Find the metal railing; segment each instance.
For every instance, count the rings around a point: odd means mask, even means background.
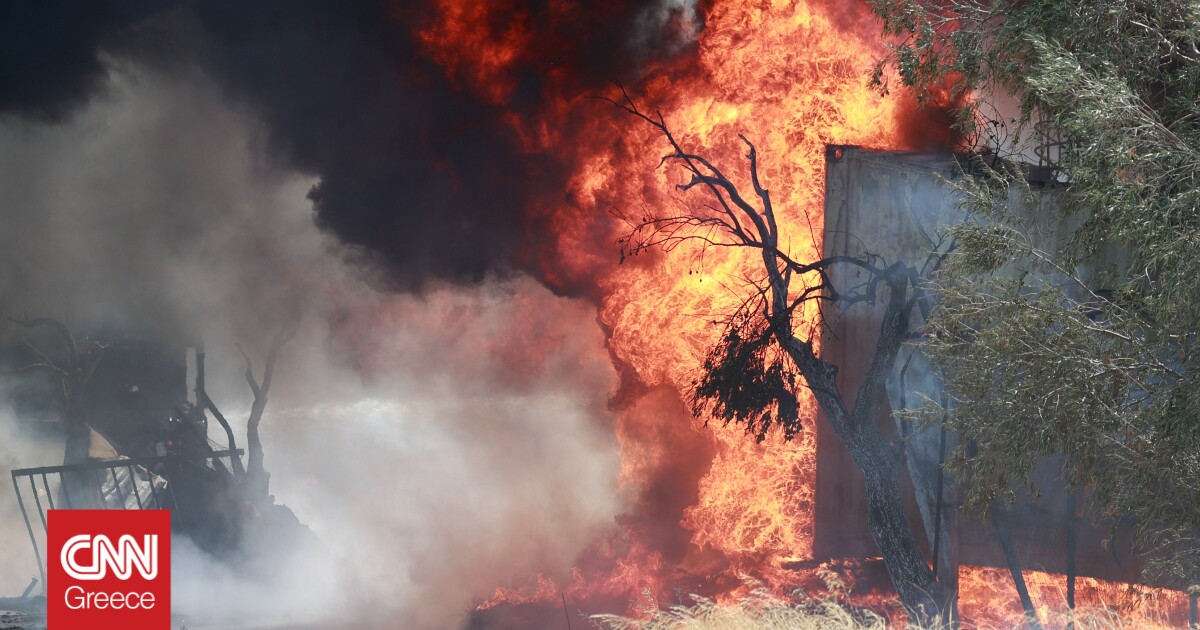
[[[31,541],[44,589],[46,570],[32,520],[22,490],[22,484],[26,481],[44,536],[48,530],[46,509],[171,509],[173,525],[178,525],[181,517],[168,476],[183,463],[190,461],[179,455],[165,455],[152,457],[115,459],[77,464],[18,469],[11,470],[11,477],[18,504]],[[98,494],[86,498],[77,496],[73,502],[69,489],[73,484],[64,482],[64,475],[90,475],[83,481],[94,483]],[[233,459],[242,455],[242,449],[214,451],[203,458],[206,462],[216,462],[223,458]],[[165,472],[165,476],[156,472],[155,469]],[[77,492],[82,485],[75,485]],[[56,490],[59,498],[56,506]]]

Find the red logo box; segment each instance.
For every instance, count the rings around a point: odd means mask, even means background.
[[[47,630],[128,630],[170,630],[170,512],[166,510],[50,510],[48,514],[47,597]]]

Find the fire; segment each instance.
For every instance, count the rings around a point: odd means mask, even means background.
[[[642,391],[617,397],[617,430],[623,463],[622,480],[634,504],[619,541],[603,541],[583,556],[570,584],[557,585],[568,595],[647,590],[660,597],[673,584],[732,593],[745,573],[783,594],[799,577],[784,564],[812,558],[815,471],[814,402],[802,400],[807,429],[789,444],[776,437],[758,445],[740,428],[688,417],[683,403],[707,350],[722,330],[714,321],[731,312],[744,296],[737,278],[761,274],[755,254],[734,249],[681,247],[667,255],[649,253],[617,266],[615,241],[630,229],[622,219],[671,212],[704,199],[673,191],[684,175],[670,167],[655,168],[665,144],[647,125],[580,99],[557,69],[546,66],[548,105],[535,116],[509,117],[529,151],[564,154],[575,166],[568,193],[572,202],[530,210],[555,225],[558,238],[538,253],[548,281],[566,286],[594,285],[613,357]],[[866,7],[844,2],[761,2],[722,0],[708,8],[691,64],[662,63],[630,89],[645,108],[660,110],[683,145],[702,153],[749,191],[742,133],[759,147],[761,180],[770,188],[786,245],[795,260],[815,259],[821,251],[825,145],[833,142],[896,149],[907,147],[898,129],[908,108],[902,99],[881,97],[866,87],[866,71],[884,51]],[[499,26],[495,18],[505,7],[442,0],[438,17],[417,35],[423,47],[463,89],[500,103],[514,90],[517,64],[534,61],[555,45],[530,36],[521,13]],[[667,491],[694,495],[694,499],[675,514],[649,514],[652,486],[672,476],[673,460],[690,459],[697,473],[668,483]],[[542,576],[536,585],[498,591],[490,603],[550,600],[554,584]],[[561,0],[552,9],[564,21],[576,20],[580,5]],[[684,538],[687,544],[671,550],[660,538],[665,534]],[[677,451],[695,444],[695,456]],[[659,516],[674,523],[652,523]]]
[[[1077,610],[1100,609],[1117,614],[1129,627],[1146,628],[1163,628],[1178,627],[1186,623],[1187,596],[1176,591],[1107,581],[1085,577],[1076,577],[1075,597]],[[962,566],[959,571],[960,589],[959,613],[980,627],[1010,627],[1024,615],[1009,570],[1000,568]],[[1040,620],[1052,626],[1065,626],[1066,607],[1066,581],[1063,575],[1034,571],[1024,571],[1023,576]]]
[[[881,51],[878,42],[846,27],[846,17],[832,14],[829,7],[812,3],[763,5],[718,2],[709,12],[699,48],[699,72],[686,78],[654,77],[642,88],[646,101],[659,106],[682,144],[699,149],[745,187],[746,165],[738,132],[755,141],[763,158],[760,175],[771,189],[794,258],[811,259],[821,254],[824,148],[830,142],[895,147],[896,102],[877,97],[864,86],[864,70]],[[770,578],[785,558],[811,558],[815,450],[811,418],[806,432],[792,444],[756,444],[739,428],[710,423],[706,433],[716,449],[709,470],[699,483],[698,501],[684,512],[684,525],[697,549],[713,549],[729,560],[732,569]],[[731,282],[745,275],[756,275],[758,262],[750,251],[676,251],[643,264],[623,266],[606,277],[602,319],[612,330],[612,351],[628,363],[643,383],[669,385],[685,393],[697,373],[704,352],[721,331],[712,321],[732,311],[743,295]],[[649,137],[629,121],[618,121],[640,160],[623,159],[611,152],[598,152],[586,164],[579,184],[585,197],[617,199],[628,211],[648,207],[648,212],[669,212],[698,200],[670,192],[683,177],[670,169],[652,170],[654,157],[662,153],[661,138]],[[814,404],[804,401],[811,417]]]
[[[639,87],[646,101],[661,109],[682,145],[700,150],[749,191],[743,147],[736,138],[741,132],[756,143],[763,158],[760,175],[771,189],[793,257],[801,260],[817,258],[821,252],[824,146],[832,142],[896,148],[896,102],[878,98],[865,87],[864,71],[881,51],[879,43],[846,26],[845,16],[832,15],[829,7],[812,3],[762,5],[726,2],[712,6],[699,47],[699,71],[685,77],[654,76]],[[785,559],[811,558],[815,475],[814,403],[806,399],[807,431],[791,443],[756,444],[741,429],[710,422],[702,434],[713,444],[714,456],[700,483],[696,502],[684,511],[682,525],[690,537],[692,554],[715,553],[726,561],[725,575],[747,573],[782,591],[796,576],[781,568]],[[611,350],[647,385],[667,385],[682,393],[687,392],[708,349],[722,329],[712,321],[732,312],[743,296],[736,278],[759,275],[761,263],[750,251],[682,249],[614,269],[603,280],[602,320],[611,330]],[[683,175],[669,168],[653,170],[663,142],[630,120],[617,120],[618,149],[597,151],[583,162],[576,183],[579,198],[607,200],[625,214],[673,212],[700,199],[670,192]],[[623,453],[627,469],[636,470],[638,463],[632,452]],[[625,414],[618,428],[643,421]],[[618,153],[621,143],[630,153]]]
[[[787,444],[776,436],[759,445],[740,428],[689,415],[685,401],[706,352],[723,330],[717,322],[745,298],[740,278],[761,276],[761,259],[751,250],[683,245],[668,253],[648,252],[616,265],[617,242],[640,217],[665,215],[705,201],[703,192],[676,192],[685,175],[670,165],[655,167],[668,147],[649,125],[582,97],[598,93],[554,61],[585,24],[581,2],[552,0],[547,11],[553,27],[544,33],[516,3],[439,0],[434,17],[415,35],[420,46],[460,88],[500,107],[511,101],[531,68],[539,77],[540,106],[508,109],[502,114],[530,154],[552,156],[571,167],[566,194],[527,210],[534,221],[552,226],[555,236],[529,255],[542,280],[555,287],[595,296],[613,360],[622,371],[624,384],[613,401],[622,462],[621,480],[630,506],[615,536],[598,541],[581,556],[570,578],[539,576],[534,584],[500,589],[481,608],[507,603],[555,602],[559,599],[620,602],[634,613],[654,601],[672,601],[674,589],[721,598],[737,598],[746,574],[781,595],[813,578],[797,567],[812,566],[816,403],[801,399],[806,430]],[[707,6],[696,42],[680,58],[652,61],[629,91],[645,111],[661,111],[680,144],[705,156],[745,191],[750,191],[742,133],[758,147],[760,178],[771,191],[784,245],[794,260],[815,260],[822,252],[825,146],[849,143],[883,149],[913,149],[922,127],[906,97],[883,97],[866,86],[868,70],[884,52],[879,26],[863,4],[833,0],[716,0]],[[994,569],[966,568],[962,577],[962,612],[984,620],[1020,610],[1010,578]],[[1081,579],[1080,602],[1116,601],[1118,587]],[[1041,602],[1062,601],[1041,584],[1061,583],[1061,577],[1028,573]],[[696,26],[681,18],[674,27],[691,35]],[[923,135],[946,140],[944,124]],[[882,604],[878,593],[862,600]],[[992,603],[1013,603],[1014,611]]]
[[[500,103],[508,99],[516,86],[515,78],[507,75],[505,71],[513,65],[519,52],[531,43],[532,37],[525,25],[524,17],[514,3],[485,3],[456,0],[441,0],[437,4],[440,19],[436,24],[418,33],[417,40],[438,63],[443,66],[452,80],[461,80],[478,87],[491,102]],[[505,27],[498,33],[491,31],[488,26],[502,19]],[[454,50],[470,50],[474,54],[468,59],[452,54]]]

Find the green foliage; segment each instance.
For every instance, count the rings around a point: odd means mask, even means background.
[[[976,147],[957,186],[972,220],[950,230],[958,245],[936,282],[943,299],[930,324],[930,351],[946,372],[951,424],[962,434],[964,447],[950,461],[979,508],[1005,496],[1043,454],[1063,454],[1069,481],[1086,485],[1089,497],[1102,514],[1133,517],[1156,570],[1191,585],[1200,580],[1200,307],[1200,6],[1200,0],[872,0],[895,43],[872,77],[885,90],[891,66],[902,82],[932,97],[940,88],[967,97],[957,119]],[[1052,174],[1046,194],[1056,197],[1061,213],[1051,218],[1039,204],[1022,162],[1038,162]],[[1016,96],[1016,111],[1005,115],[1005,94]]]
[[[722,339],[710,349],[704,361],[702,375],[694,382],[691,400],[693,413],[698,416],[708,413],[725,421],[744,424],[748,433],[753,434],[758,442],[762,442],[774,424],[781,427],[788,441],[801,429],[796,393],[797,373],[789,368],[786,357],[779,352],[766,319],[756,312],[744,311],[735,316],[727,326]]]

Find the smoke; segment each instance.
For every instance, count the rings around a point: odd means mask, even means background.
[[[33,578],[39,575],[27,530],[11,486],[5,478],[5,488],[0,491],[0,597],[19,596]],[[0,387],[0,471],[37,465],[42,462],[61,460],[63,449],[62,441],[50,439],[32,432],[22,430],[12,412],[4,402],[9,398],[7,388]],[[33,525],[38,528],[42,526],[35,515]]]
[[[174,535],[171,541],[172,616],[184,628],[193,623],[208,626],[219,622],[236,628],[255,623],[275,624],[291,621],[302,623],[347,616],[351,610],[329,554],[317,553],[298,554],[279,545],[263,545],[259,551],[281,554],[279,565],[282,571],[270,576],[248,576],[227,564],[216,561],[185,536]]]
[[[165,81],[157,76],[126,69],[114,73],[106,93],[69,124],[45,127],[12,122],[0,127],[0,184],[6,229],[0,236],[0,311],[9,316],[22,313],[55,315],[77,328],[135,330],[149,338],[169,338],[203,332],[222,337],[250,336],[285,310],[300,307],[321,279],[337,277],[316,272],[325,255],[326,240],[310,227],[306,209],[295,202],[312,180],[272,168],[256,148],[258,132],[245,116],[227,112],[213,91],[196,81]]]
[[[378,342],[369,357],[371,377],[364,383],[350,372],[296,373],[321,363],[302,359],[305,353],[323,354],[321,347],[290,348],[287,378],[272,399],[283,403],[264,420],[264,439],[275,492],[314,530],[334,562],[327,564],[292,555],[271,577],[278,587],[248,601],[254,604],[225,610],[231,621],[246,623],[266,615],[268,620],[312,620],[304,613],[327,609],[331,599],[352,615],[367,612],[373,622],[388,618],[383,627],[448,627],[499,585],[529,581],[543,570],[563,580],[583,546],[605,533],[621,506],[615,500],[616,452],[606,418],[606,399],[615,382],[599,331],[571,323],[591,317],[588,305],[558,299],[528,279],[510,283],[490,283],[476,291],[442,289],[421,298],[398,296],[368,309],[344,311],[339,325]],[[290,582],[295,575],[311,575],[330,584],[328,591]]]
[[[61,121],[83,104],[96,92],[103,89],[107,72],[98,52],[102,45],[111,45],[129,28],[169,4],[161,0],[93,0],[46,3],[6,3],[0,7],[0,86],[0,115],[13,114],[48,122]]]
[[[317,229],[305,193],[317,180],[279,163],[272,151],[271,132],[248,106],[237,106],[199,69],[157,68],[106,58],[106,87],[62,124],[46,125],[10,118],[0,126],[0,198],[6,228],[0,236],[0,315],[54,315],[78,331],[115,330],[175,341],[205,340],[208,346],[209,391],[242,436],[250,402],[235,341],[260,362],[269,335],[288,312],[304,312],[301,334],[283,352],[262,430],[273,493],[315,531],[323,551],[304,556],[271,540],[251,541],[258,555],[278,555],[281,567],[265,579],[222,566],[182,542],[176,557],[177,612],[191,618],[224,613],[242,623],[300,617],[317,610],[341,616],[362,612],[409,627],[450,626],[498,584],[530,580],[538,569],[565,573],[580,550],[613,523],[617,460],[606,402],[617,382],[592,305],[553,294],[521,274],[485,278],[475,286],[455,289],[431,278],[421,296],[379,293],[368,282],[376,268],[357,266],[371,257]],[[0,592],[18,594],[37,569],[10,489],[0,493]],[[0,416],[0,459],[6,469],[51,464],[61,458],[61,443],[36,449],[6,404]]]
[[[419,290],[434,282],[476,283],[488,276],[537,271],[531,252],[551,236],[551,225],[528,214],[539,200],[560,199],[572,166],[559,157],[534,152],[510,123],[511,116],[536,117],[544,102],[596,94],[613,79],[633,83],[652,66],[689,52],[703,21],[691,0],[621,1],[563,9],[554,3],[498,3],[469,10],[487,12],[478,29],[465,33],[452,2],[430,3],[372,1],[351,3],[214,1],[182,5],[163,0],[145,0],[126,8],[122,3],[85,3],[59,10],[38,4],[0,10],[0,50],[0,113],[33,120],[63,120],[90,98],[105,94],[113,59],[162,66],[172,71],[199,66],[223,88],[225,97],[245,105],[263,123],[261,139],[275,160],[317,177],[309,192],[319,225],[343,242],[360,247],[382,271],[374,280],[394,289]],[[484,66],[439,55],[422,43],[431,37],[450,39],[465,48],[494,47],[504,64]],[[501,94],[481,95],[483,80],[505,87]]]
[[[639,17],[635,33],[631,41],[637,49],[651,51],[650,55],[666,51],[669,55],[677,54],[693,43],[703,29],[703,19],[695,0],[661,0],[659,3],[645,7]],[[663,38],[663,33],[670,33],[673,37]]]

